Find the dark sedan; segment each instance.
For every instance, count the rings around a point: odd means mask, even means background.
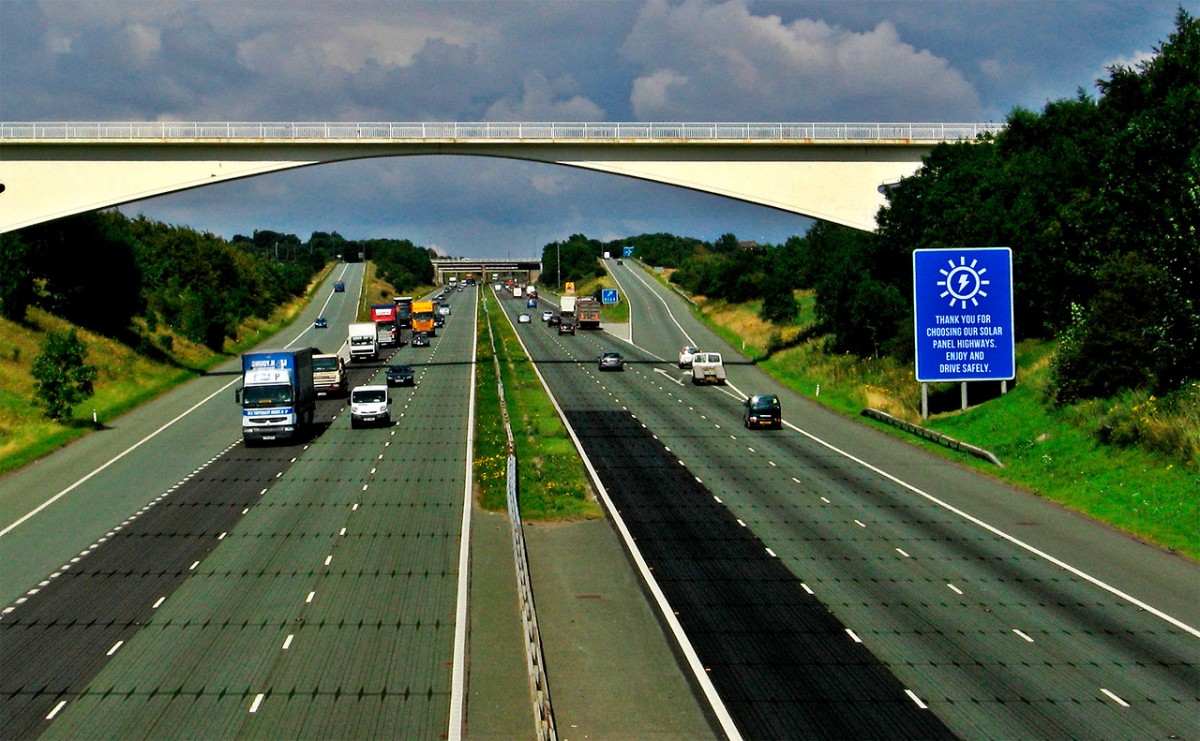
[[[413,333],[411,344],[412,347],[429,347],[430,345],[429,339],[427,334],[423,332]]]
[[[413,369],[407,365],[398,364],[389,366],[386,372],[386,382],[389,387],[394,386],[415,386],[415,375]]]

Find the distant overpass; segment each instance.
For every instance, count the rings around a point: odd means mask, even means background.
[[[489,156],[544,162],[616,174],[706,192],[871,231],[877,211],[885,202],[880,188],[916,172],[922,157],[940,142],[970,140],[1001,130],[1003,124],[981,123],[480,123],[325,123],[31,122],[0,124],[0,233],[78,213],[215,183],[299,167],[364,158],[439,154]]]
[[[467,274],[472,274],[483,282],[490,282],[494,273],[500,278],[523,277],[525,282],[535,282],[540,278],[541,263],[539,258],[518,258],[492,259],[466,258],[452,259],[432,259],[436,274],[435,282],[439,285],[444,284],[451,275],[462,278]]]

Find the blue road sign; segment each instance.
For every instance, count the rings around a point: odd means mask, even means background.
[[[632,257],[634,249],[634,247],[628,246],[623,247],[623,257]]]
[[[603,304],[614,304],[618,303],[618,293],[617,289],[602,289],[602,294],[601,298]]]
[[[918,249],[913,252],[916,379],[920,382],[1008,380],[1015,377],[1015,339],[1013,333],[1013,291],[1011,249],[1004,247],[950,249]]]

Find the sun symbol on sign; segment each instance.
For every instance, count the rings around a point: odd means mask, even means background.
[[[940,294],[941,298],[950,297],[949,304],[953,309],[956,301],[960,302],[960,308],[965,309],[969,300],[973,306],[978,306],[977,296],[987,297],[987,293],[983,290],[984,286],[990,285],[990,281],[983,278],[983,274],[987,272],[986,268],[976,269],[977,260],[972,260],[971,265],[966,265],[965,257],[960,257],[960,262],[956,266],[953,260],[948,260],[949,270],[938,270],[946,279],[937,282],[937,286],[943,286],[947,289]]]

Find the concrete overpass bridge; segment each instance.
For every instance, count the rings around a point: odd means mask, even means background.
[[[880,188],[915,172],[923,155],[940,142],[972,139],[1000,129],[1002,124],[888,123],[342,123],[33,122],[0,124],[0,233],[53,219],[219,182],[300,167],[365,158],[446,154],[513,158],[599,171],[697,190],[867,230],[874,230],[876,212],[885,202]]]
[[[491,283],[494,275],[499,280],[517,278],[526,283],[538,282],[541,272],[541,262],[539,258],[441,258],[432,260],[436,275],[435,282],[439,285],[445,284],[450,276],[461,278],[472,274],[482,283]]]

